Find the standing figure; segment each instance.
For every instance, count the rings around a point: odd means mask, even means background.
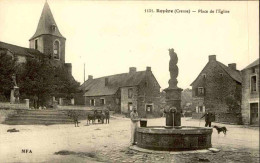
[[[212,113],[209,113],[209,111],[205,111],[207,112],[199,119],[203,119],[201,118],[205,117],[205,127],[209,127],[207,126],[211,127],[211,122],[213,121],[214,117]]]
[[[111,107],[107,106],[109,107],[106,107],[105,111],[105,115],[106,123],[110,124],[109,123],[110,114],[109,111],[110,111],[109,108]]]
[[[131,144],[134,145],[136,144],[136,128],[138,127],[138,123],[139,119],[138,116],[137,109],[134,107],[132,112],[130,113],[131,123]]]

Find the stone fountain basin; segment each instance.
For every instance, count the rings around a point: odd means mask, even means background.
[[[148,127],[138,127],[137,130],[136,134],[137,140],[137,146],[142,148],[155,150],[172,151],[194,150],[211,148],[212,147],[211,140],[212,130],[213,129],[204,127],[182,126],[178,127],[169,129],[167,129],[163,126],[150,126]]]

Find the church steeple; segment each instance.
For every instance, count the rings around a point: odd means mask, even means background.
[[[44,5],[40,19],[35,33],[29,40],[30,44],[30,48],[36,49],[43,53],[51,59],[59,61],[61,61],[61,63],[65,63],[65,44],[66,38],[62,36],[55,21],[47,1],[46,1]]]
[[[38,24],[37,29],[35,33],[31,38],[30,40],[31,40],[41,35],[46,34],[52,35],[64,38],[61,34],[55,21],[49,6],[47,2],[48,1],[46,1]]]

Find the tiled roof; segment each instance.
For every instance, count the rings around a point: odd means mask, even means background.
[[[82,85],[83,89],[85,83],[85,87],[86,93],[85,92],[84,96],[96,96],[111,95],[115,94],[117,90],[121,87],[133,86],[137,85],[142,81],[144,80],[146,75],[146,71],[138,71],[140,72],[130,73],[126,73],[109,76],[93,79],[89,79],[84,83]],[[107,86],[105,86],[105,78],[108,78],[108,82]]]
[[[254,61],[254,62],[250,64],[245,68],[243,70],[254,67],[255,66],[259,65],[259,57],[258,59]]]
[[[222,63],[218,61],[217,62],[230,76],[235,80],[240,83],[242,83],[242,79],[241,72],[237,70],[234,70],[228,67]]]
[[[30,40],[44,34],[48,34],[64,38],[59,31],[56,23],[54,19],[51,11],[49,6],[47,2],[45,2],[44,8],[43,8],[41,16],[38,24],[37,29],[35,33],[31,38]],[[56,30],[52,30],[52,26],[54,25],[56,26]]]
[[[223,69],[224,69],[225,72],[232,78],[236,81],[240,83],[242,83],[242,79],[241,72],[239,70],[235,70],[230,68],[222,63],[218,61],[216,61],[217,64]],[[211,63],[208,62],[207,64],[200,73],[197,77],[190,85],[192,86],[197,79],[198,79],[202,72],[207,66],[207,65]]]
[[[0,48],[7,49],[16,55],[27,56],[32,56],[30,57],[42,55],[44,54],[42,53],[37,50],[28,48],[22,47],[19,46],[6,43],[0,41]]]

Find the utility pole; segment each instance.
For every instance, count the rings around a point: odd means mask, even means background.
[[[84,65],[84,82],[83,80],[84,86],[84,90],[85,88],[85,62]]]

